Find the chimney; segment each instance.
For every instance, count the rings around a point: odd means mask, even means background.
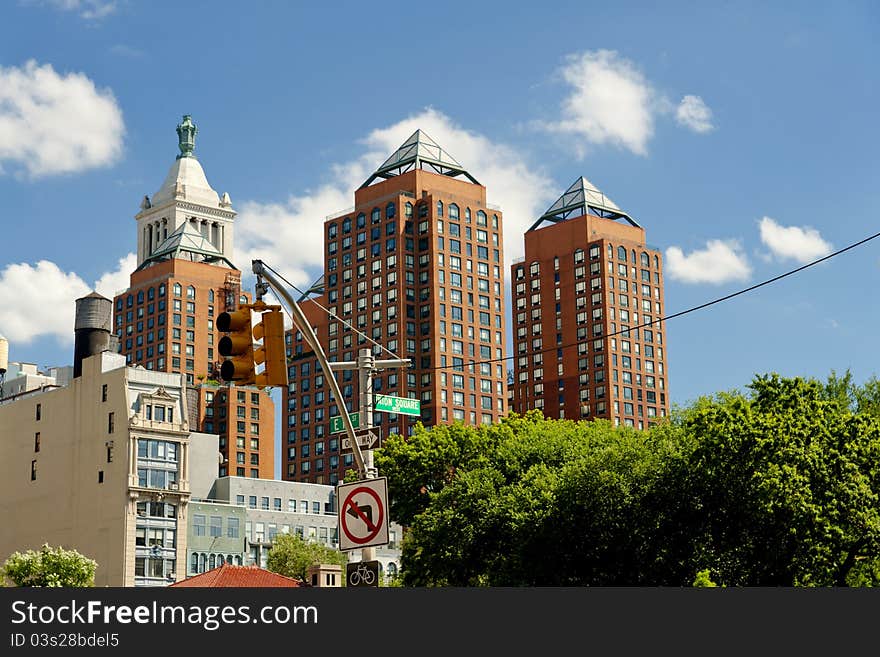
[[[94,291],[90,294],[76,300],[74,360],[73,373],[74,378],[81,376],[83,359],[111,349],[112,301]]]

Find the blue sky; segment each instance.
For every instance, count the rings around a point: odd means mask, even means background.
[[[96,287],[108,296],[127,285],[136,239],[134,216],[142,197],[158,190],[177,153],[175,127],[185,113],[200,127],[195,150],[215,190],[229,193],[237,211],[236,262],[245,271],[258,256],[300,286],[319,275],[321,225],[325,215],[353,205],[353,189],[416,128],[421,127],[488,187],[488,199],[504,209],[507,258],[522,255],[522,231],[581,174],[646,228],[648,242],[667,254],[666,314],[678,312],[768,279],[878,232],[880,163],[878,130],[880,5],[871,2],[539,3],[435,3],[149,2],[134,0],[24,0],[0,6],[0,333],[10,339],[10,359],[50,366],[72,361],[73,299]],[[782,281],[667,323],[668,380],[672,403],[747,385],[755,373],[818,376],[851,369],[858,382],[880,372],[876,355],[880,246],[880,238]]]

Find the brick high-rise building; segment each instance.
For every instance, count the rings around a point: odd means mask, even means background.
[[[354,209],[328,217],[324,224],[325,272],[318,296],[301,303],[330,361],[355,361],[360,348],[369,347],[378,359],[410,358],[412,368],[378,371],[374,378],[374,393],[416,398],[421,401],[421,418],[376,412],[373,423],[381,427],[383,436],[396,433],[408,436],[417,420],[429,425],[459,421],[472,425],[495,422],[506,413],[505,330],[502,223],[501,210],[486,203],[486,188],[422,131],[418,130],[355,191]],[[353,464],[352,454],[340,454],[340,434],[330,434],[329,418],[339,414],[316,359],[298,333],[290,335],[289,389],[285,395],[286,435],[282,476],[290,480],[335,484]],[[359,410],[357,372],[347,370],[336,373],[349,412]],[[354,327],[330,319],[328,311]]]
[[[525,232],[525,257],[511,266],[514,357],[513,410],[519,413],[538,407],[547,417],[577,419],[604,418],[641,429],[669,413],[664,324],[659,322],[664,312],[662,253],[646,244],[644,229],[582,176]]]
[[[130,277],[130,288],[115,296],[115,332],[128,363],[152,370],[183,373],[187,384],[198,392],[196,416],[199,430],[220,435],[220,449],[226,460],[218,469],[219,476],[233,475],[266,478],[274,478],[274,404],[267,391],[222,385],[218,382],[220,357],[216,347],[221,337],[214,324],[218,315],[250,301],[250,295],[241,291],[241,272],[232,264],[234,211],[228,194],[219,195],[210,186],[201,165],[193,154],[196,128],[188,115],[177,128],[180,152],[161,187],[152,197],[145,196],[138,214],[137,267]]]

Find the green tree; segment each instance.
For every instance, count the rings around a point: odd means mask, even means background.
[[[647,431],[637,431],[603,421],[548,420],[538,411],[511,416],[492,426],[466,427],[459,424],[417,429],[411,440],[390,439],[377,454],[378,470],[389,479],[392,518],[406,526],[402,547],[402,584],[412,586],[694,585],[696,573],[707,572],[727,586],[859,586],[880,584],[880,415],[873,411],[880,389],[875,379],[857,387],[848,374],[825,381],[757,375],[744,392],[732,391],[698,399]]]
[[[94,577],[97,566],[96,562],[74,550],[61,547],[54,547],[44,544],[40,550],[29,550],[25,552],[15,552],[4,563],[0,572],[17,587],[94,587]]]
[[[877,417],[850,410],[819,381],[773,375],[755,377],[749,388],[752,395],[701,405],[685,421],[682,427],[699,441],[690,460],[693,508],[700,511],[691,527],[700,566],[709,568],[729,585],[786,586],[810,585],[827,586],[870,583],[880,548],[880,424]]]
[[[294,535],[288,534],[279,534],[275,539],[267,557],[267,568],[273,572],[307,582],[307,571],[310,566],[317,564],[337,564],[345,567],[347,560],[346,554],[318,543],[308,542]]]

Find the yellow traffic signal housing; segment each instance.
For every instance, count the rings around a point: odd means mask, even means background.
[[[263,371],[255,374],[255,384],[260,387],[269,386],[288,386],[288,377],[285,336],[283,317],[279,307],[269,307],[270,309],[262,313],[260,322],[253,327],[253,335],[256,340],[262,340],[262,344],[256,346],[254,352],[254,366],[264,365]]]
[[[221,338],[218,345],[218,352],[227,358],[221,365],[220,375],[223,380],[241,385],[253,384],[255,380],[254,346],[252,337],[251,306],[246,304],[241,306],[239,310],[231,312],[223,312],[218,316],[216,324],[218,330],[230,334]]]

